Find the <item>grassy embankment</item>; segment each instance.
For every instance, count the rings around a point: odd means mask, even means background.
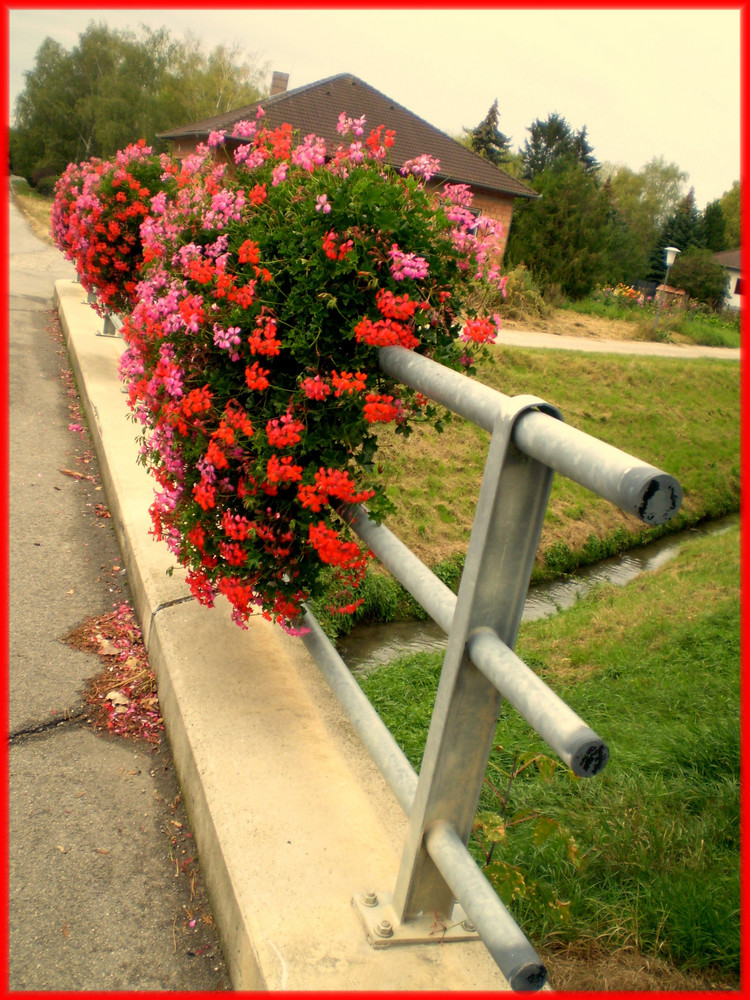
[[[663,535],[739,509],[740,475],[739,438],[739,364],[727,361],[670,359],[495,348],[495,365],[484,365],[476,377],[508,395],[530,393],[557,405],[568,423],[674,475],[683,485],[684,501],[680,513],[663,527],[650,528],[577,484],[559,475],[555,477],[532,581],[550,580]],[[387,525],[452,587],[457,587],[474,516],[488,444],[487,433],[456,417],[441,435],[430,428],[418,428],[407,441],[387,429],[380,435],[388,492],[398,506],[398,519]],[[360,611],[361,619],[384,621],[420,616],[420,610],[383,569],[373,568],[360,593],[366,601]],[[325,627],[333,631],[349,623],[329,622],[320,603],[315,609]]]
[[[703,308],[691,310],[677,309],[666,306],[660,310],[652,304],[642,307],[617,300],[593,297],[585,300],[561,306],[562,309],[580,314],[631,323],[634,330],[633,339],[689,342],[707,346],[736,348],[740,346],[740,316],[738,311],[725,310],[720,313],[712,313]]]
[[[484,790],[471,847],[484,870],[534,943],[548,953],[553,981],[556,949],[587,944],[608,954],[627,947],[666,960],[678,970],[700,972],[724,987],[737,987],[739,963],[739,532],[736,527],[723,534],[689,541],[674,561],[623,588],[604,586],[553,618],[522,625],[516,650],[611,747],[611,760],[595,779],[577,779],[555,759],[545,756],[545,746],[514,710],[504,705],[488,772]],[[440,671],[441,654],[420,654],[379,669],[359,682],[415,767],[419,766]]]

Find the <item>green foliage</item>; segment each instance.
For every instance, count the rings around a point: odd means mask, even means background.
[[[35,191],[41,196],[51,198],[54,194],[55,186],[57,182],[57,175],[44,175],[35,183]]]
[[[626,214],[618,204],[611,182],[607,180],[603,187],[603,194],[607,201],[607,217],[605,243],[605,259],[603,270],[608,282],[612,284],[638,280],[644,276],[647,270],[648,249],[637,229],[629,223]]]
[[[593,260],[598,281],[631,284],[644,279],[664,281],[664,247],[672,244],[685,251],[691,245],[715,248],[736,245],[726,211],[734,218],[737,211],[729,194],[721,201],[710,204],[702,214],[697,208],[693,192],[681,194],[688,175],[661,158],[654,158],[638,174],[627,167],[607,165],[597,169],[583,132],[579,134],[578,153],[573,132],[561,116],[552,115],[546,123],[533,123],[531,140],[520,154],[524,176],[537,179],[532,184],[546,199],[550,198],[548,175],[551,171],[567,172],[573,163],[580,163],[586,173],[596,177],[592,192],[598,191],[602,203],[592,217],[590,193],[579,203],[581,192],[575,187],[554,191],[555,213],[537,204],[534,211],[529,205],[517,206],[506,259],[510,264],[523,262],[529,267],[548,298],[558,293],[578,299],[581,287],[591,287],[589,278],[581,286],[580,277],[590,273]],[[589,219],[580,219],[580,227],[589,238],[583,248],[574,238],[564,250],[560,249],[569,236],[569,217],[581,203]],[[576,262],[571,269],[556,259],[567,253]],[[557,233],[555,216],[559,214],[564,224]],[[568,270],[579,272],[573,280],[562,272]],[[556,249],[553,255],[545,251],[550,245]],[[552,269],[561,273],[550,277]]]
[[[725,220],[725,240],[727,249],[734,249],[740,247],[740,228],[741,210],[740,181],[735,181],[729,191],[724,193],[719,200]]]
[[[684,186],[688,179],[688,174],[680,169],[677,164],[666,162],[663,157],[659,156],[651,159],[640,172],[642,178],[645,201],[658,208],[655,218],[656,223],[662,223],[677,206],[683,194]]]
[[[516,320],[533,320],[546,318],[552,310],[545,300],[530,270],[522,263],[506,271],[504,294],[495,287],[486,282],[478,282],[470,295],[468,302],[471,308],[479,312],[489,313],[498,312],[505,318]]]
[[[687,195],[682,200],[673,214],[667,221],[662,231],[662,239],[665,244],[676,246],[683,251],[689,247],[702,245],[703,231],[701,216],[695,201],[694,190],[691,188]]]
[[[469,148],[501,168],[510,155],[510,139],[500,132],[498,126],[498,103],[496,98],[485,118],[472,130],[466,130]]]
[[[706,247],[715,253],[732,248],[727,245],[726,238],[726,221],[720,200],[716,200],[706,205],[703,215],[703,240]]]
[[[575,303],[564,303],[560,308],[566,311],[578,313],[584,315],[599,316],[614,320],[629,320],[636,321],[641,313],[645,311],[652,302],[644,293],[640,293],[629,285],[620,283],[616,285],[603,285],[594,290],[590,296]]]
[[[265,88],[263,74],[253,62],[238,63],[239,51],[221,46],[206,55],[196,41],[174,42],[166,28],[155,32],[143,27],[140,34],[118,31],[92,21],[70,52],[48,37],[37,52],[34,69],[26,73],[26,86],[17,99],[9,146],[11,169],[34,183],[39,176],[59,176],[69,163],[109,155],[142,137],[153,146],[158,133],[179,124],[214,115],[260,98]]]
[[[671,269],[670,284],[685,290],[689,297],[714,309],[720,309],[724,304],[728,290],[727,271],[713,259],[713,250],[691,247],[677,257]]]
[[[654,158],[637,173],[627,167],[606,165],[599,172],[609,199],[609,230],[608,234],[606,280],[612,284],[619,282],[632,283],[646,278],[649,272],[651,251],[658,242],[661,227],[677,208],[687,176],[675,164],[667,163],[661,158]]]
[[[657,240],[651,251],[649,279],[662,283],[665,278],[665,248],[670,245],[684,252],[691,248],[704,246],[704,234],[702,217],[695,204],[694,192],[692,188],[679,204],[675,211],[662,226]],[[674,277],[669,281],[674,286]]]
[[[683,250],[692,245],[718,245],[722,238],[722,211],[718,205],[708,206],[705,215],[698,211],[692,191],[682,198],[682,189],[688,175],[660,158],[654,158],[638,174],[626,167],[598,167],[584,129],[575,134],[565,119],[555,112],[544,122],[536,120],[529,129],[530,136],[520,154],[525,179],[532,179],[532,185],[542,196],[539,202],[516,206],[506,259],[511,264],[525,263],[549,300],[561,296],[576,300],[587,294],[599,281],[633,283],[642,279],[664,280],[663,247],[672,244]],[[592,180],[588,188],[576,179],[576,172]]]
[[[741,339],[740,322],[740,313],[736,310],[725,310],[720,313],[714,313],[705,308],[681,312],[669,323],[669,329],[677,332],[696,344],[714,347],[724,347],[739,348]]]
[[[503,306],[502,313],[510,319],[542,319],[548,316],[551,311],[540,292],[529,269],[523,265],[519,265],[507,273],[506,296]]]
[[[171,43],[172,65],[164,82],[163,99],[171,125],[201,120],[250,104],[267,94],[267,69],[260,65],[255,54],[246,55],[239,44],[219,45],[206,54],[199,40],[188,34],[181,43]]]
[[[559,762],[545,754],[533,751],[522,753],[514,751],[511,763],[505,763],[510,755],[499,744],[493,750],[488,767],[483,798],[490,801],[491,808],[478,811],[473,827],[473,837],[483,856],[483,872],[507,907],[520,904],[535,911],[537,920],[543,924],[566,925],[570,919],[570,903],[559,899],[545,880],[529,876],[522,866],[507,860],[507,853],[522,827],[526,842],[530,839],[535,848],[554,846],[564,850],[574,867],[578,867],[578,847],[567,826],[558,820],[530,808],[510,809],[514,782],[531,767],[535,778],[547,784],[562,776],[564,781],[575,777],[572,772]],[[499,855],[506,854],[506,859],[494,855]]]
[[[587,139],[585,126],[575,133],[565,118],[556,112],[550,114],[545,122],[537,118],[528,129],[530,137],[525,140],[521,155],[523,161],[525,178],[530,179],[551,168],[567,169],[572,163],[578,163],[587,173],[597,170],[598,164],[593,155],[593,149]]]
[[[506,251],[507,258],[513,265],[524,264],[530,268],[542,292],[548,296],[556,290],[573,299],[583,298],[603,279],[606,254],[607,201],[593,175],[577,162],[570,162],[565,165],[544,170],[536,175],[532,185],[542,197],[517,208]]]

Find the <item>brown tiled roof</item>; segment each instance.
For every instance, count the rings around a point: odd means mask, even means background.
[[[726,267],[738,270],[740,270],[740,248],[729,250],[713,254],[713,259],[718,263]]]
[[[385,126],[396,131],[395,143],[391,151],[392,160],[398,168],[407,160],[426,153],[439,158],[440,164],[439,179],[470,184],[474,188],[516,197],[535,198],[539,196],[529,186],[507,174],[352,74],[342,74],[276,95],[221,115],[175,128],[160,134],[163,139],[204,138],[213,130],[231,129],[238,120],[255,119],[258,104],[265,112],[265,124],[274,128],[287,121],[303,136],[313,133],[324,138],[329,149],[335,149],[343,140],[336,130],[337,117],[342,111],[355,119],[365,115],[369,127]]]

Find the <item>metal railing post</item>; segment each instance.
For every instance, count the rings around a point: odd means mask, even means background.
[[[465,845],[470,835],[499,715],[501,695],[494,684],[471,662],[466,651],[470,635],[479,629],[490,628],[511,650],[515,642],[544,518],[553,474],[549,467],[522,454],[512,442],[513,426],[521,413],[538,408],[559,419],[557,411],[534,397],[518,397],[505,415],[498,418],[492,435],[475,517],[422,764],[406,842],[393,897],[393,906],[400,920],[407,920],[429,910],[449,920],[456,895],[429,854],[426,832],[435,822],[447,822]]]

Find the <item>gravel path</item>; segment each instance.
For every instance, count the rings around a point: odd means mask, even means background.
[[[514,330],[502,330],[495,343],[513,347],[554,349],[582,351],[588,352],[691,359],[698,358],[712,358],[720,360],[740,361],[740,348],[711,347],[630,340],[611,340],[582,336],[560,335],[536,331]]]

